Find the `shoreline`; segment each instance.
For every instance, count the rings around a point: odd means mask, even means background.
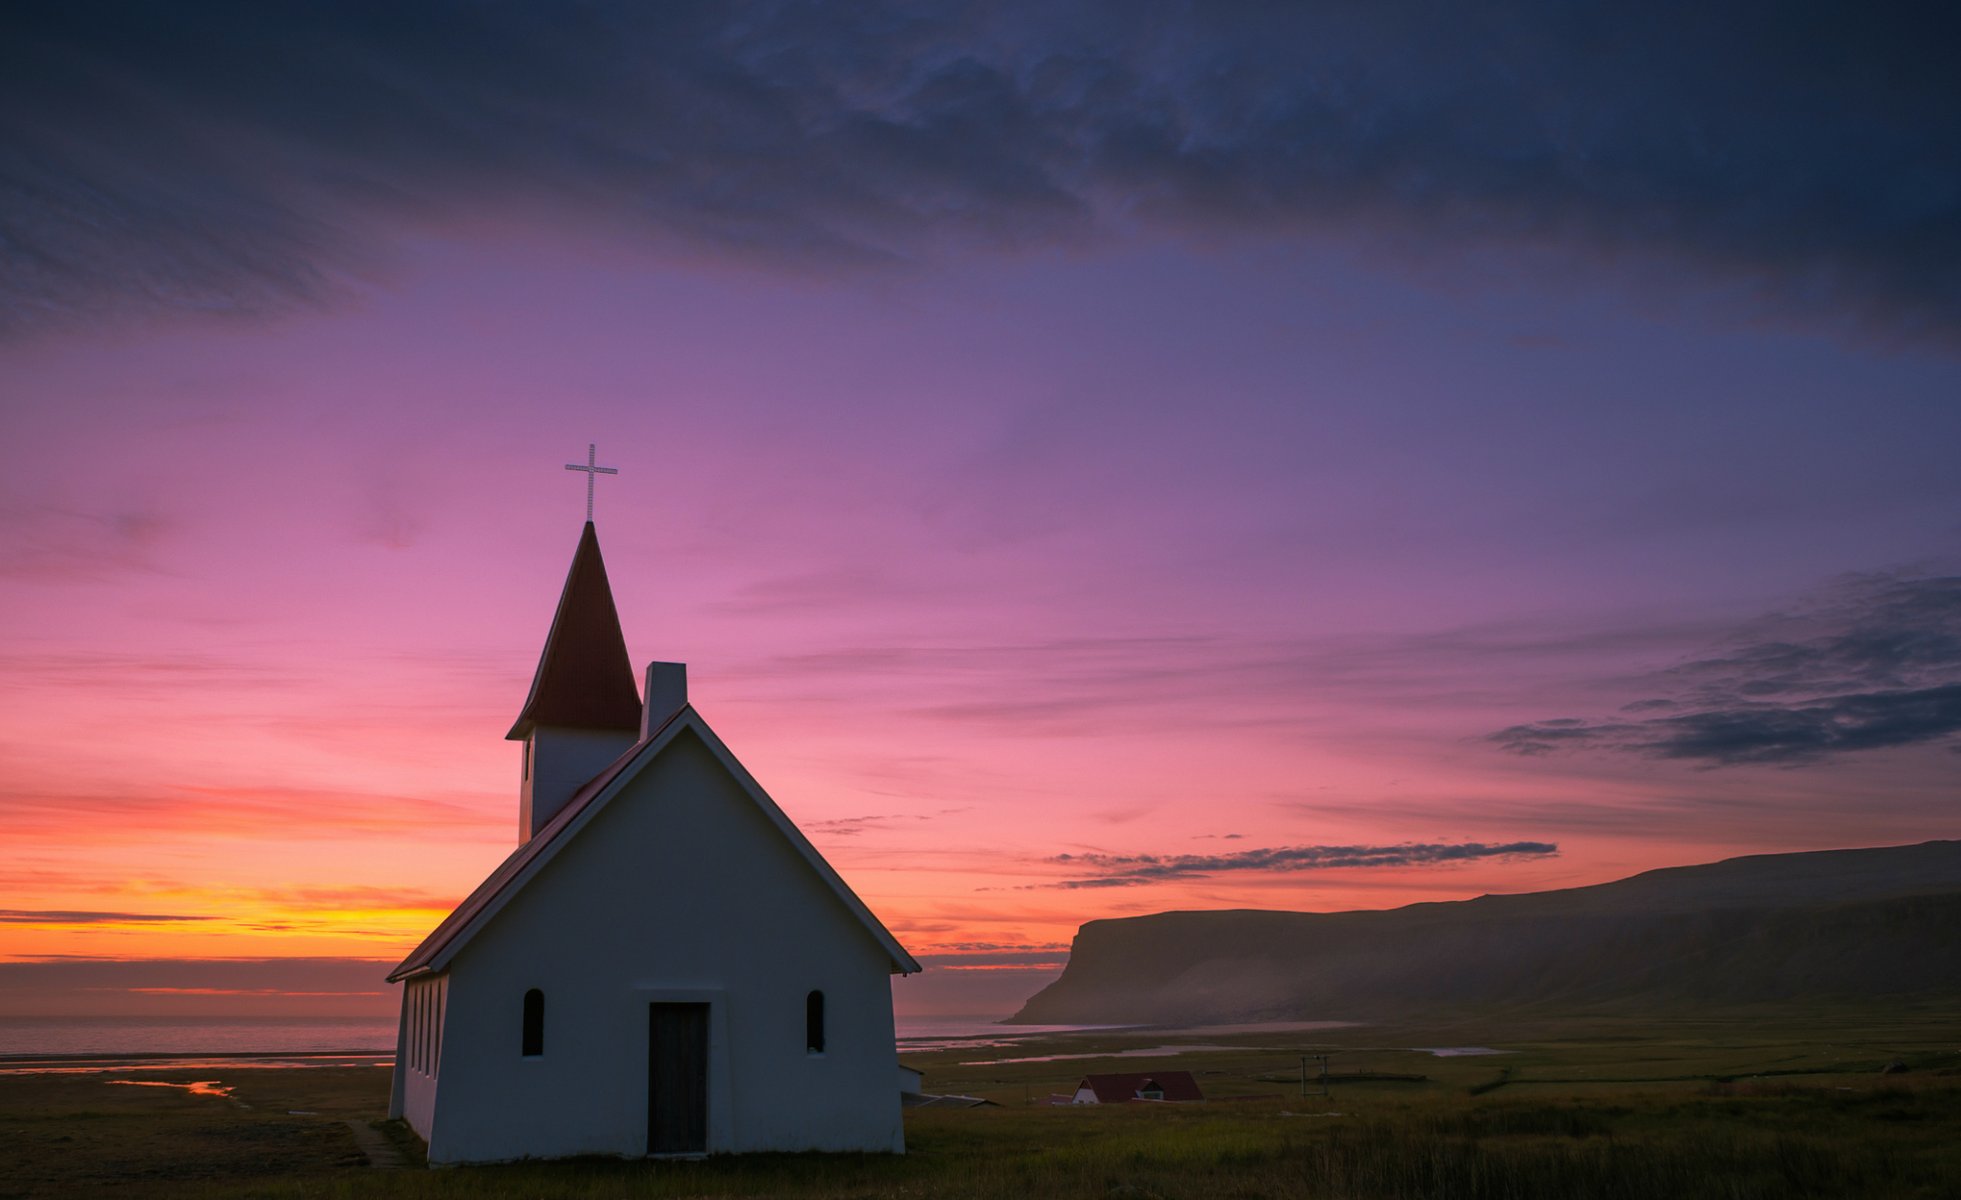
[[[287,1050],[126,1051],[19,1053],[0,1054],[0,1075],[202,1069],[210,1067],[283,1067],[306,1068],[394,1065],[394,1048],[360,1048]],[[1039,1040],[1097,1037],[1221,1036],[1292,1033],[1357,1027],[1360,1021],[1278,1021],[1199,1025],[1152,1024],[1140,1025],[1018,1026],[999,1022],[977,1023],[965,1032],[900,1034],[895,1040],[899,1054],[920,1054],[1018,1044]]]

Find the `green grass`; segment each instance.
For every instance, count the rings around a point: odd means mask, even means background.
[[[1954,1197],[1961,1188],[1961,1022],[1920,1014],[1876,1017],[1650,1023],[1636,1027],[1620,1021],[1465,1022],[1316,1032],[1311,1046],[1282,1035],[1099,1035],[1046,1045],[1070,1054],[1193,1040],[1229,1046],[1183,1057],[1002,1064],[978,1060],[1036,1054],[1038,1048],[912,1056],[933,1089],[989,1095],[1002,1108],[910,1111],[907,1156],[767,1155],[656,1163],[602,1160],[387,1172],[364,1168],[342,1121],[378,1119],[386,1097],[386,1070],[227,1070],[201,1072],[236,1086],[232,1101],[165,1090],[108,1086],[97,1076],[0,1076],[0,1198],[108,1193],[136,1197],[761,1197],[954,1197],[1371,1198],[1744,1200],[1799,1197]],[[1210,1095],[1247,1097],[1198,1105],[1055,1109],[1033,1104],[1090,1071],[1155,1067],[1193,1069]],[[1333,1095],[1304,1097],[1285,1078],[1308,1050],[1336,1053]],[[1410,1046],[1488,1044],[1511,1052],[1503,1057],[1430,1058]],[[1343,1081],[1338,1072],[1427,1077]],[[1505,1087],[1472,1094],[1505,1069]],[[1879,1073],[1898,1060],[1906,1073]]]

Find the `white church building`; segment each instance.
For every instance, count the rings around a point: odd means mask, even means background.
[[[523,744],[517,849],[388,976],[405,985],[390,1109],[426,1140],[431,1164],[596,1154],[633,1156],[800,1150],[904,1152],[890,979],[921,968],[838,876],[688,702],[683,664],[651,663],[640,700],[592,522],[586,522],[527,700],[508,737]]]

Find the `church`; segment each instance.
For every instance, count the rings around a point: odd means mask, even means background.
[[[890,978],[921,970],[689,704],[683,663],[652,662],[639,696],[593,524],[587,519],[526,701],[507,737],[522,744],[517,848],[388,977],[404,984],[391,1109],[426,1140],[432,1165],[595,1154],[631,1156],[810,1150],[904,1152]]]

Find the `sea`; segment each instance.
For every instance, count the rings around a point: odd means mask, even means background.
[[[0,1016],[0,1066],[7,1059],[60,1057],[362,1055],[393,1055],[397,1031],[395,1018],[332,1017],[303,1020],[263,1018]],[[900,1053],[1012,1045],[1026,1037],[1110,1027],[1104,1026],[1003,1026],[999,1015],[897,1017],[896,1032]]]

